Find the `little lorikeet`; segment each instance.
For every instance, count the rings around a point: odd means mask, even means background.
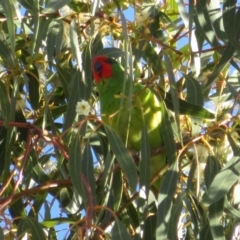
[[[127,148],[132,151],[140,151],[141,140],[143,127],[144,123],[148,133],[149,144],[151,149],[163,146],[163,140],[161,134],[161,108],[162,104],[150,89],[138,83],[134,85],[128,77],[124,82],[125,71],[123,67],[114,59],[104,56],[97,56],[92,61],[92,69],[99,96],[101,114],[103,122],[112,128],[120,137],[124,143],[127,143]],[[166,164],[166,153],[162,153],[151,157],[151,172],[150,177],[153,178]],[[158,190],[160,186],[160,180],[154,183],[153,186]],[[130,91],[132,91],[132,98],[129,100]],[[132,83],[132,90],[130,88]]]

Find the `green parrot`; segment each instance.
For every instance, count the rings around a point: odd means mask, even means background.
[[[163,139],[162,139],[160,127],[162,118],[161,113],[162,104],[150,89],[138,83],[133,85],[132,91],[133,95],[130,104],[129,103],[130,84],[132,84],[131,80],[127,79],[124,88],[124,81],[125,69],[115,60],[105,56],[97,56],[92,61],[92,67],[93,75],[98,90],[99,96],[101,116],[104,123],[110,126],[120,137],[124,143],[127,143],[127,148],[131,151],[140,151],[141,137],[144,123],[148,133],[149,144],[151,149],[163,146]],[[151,171],[150,175],[152,179],[166,164],[166,153],[162,153],[158,155],[151,157]],[[156,189],[154,190],[159,190],[161,180],[157,180],[153,185]]]

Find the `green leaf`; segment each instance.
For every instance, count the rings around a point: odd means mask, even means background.
[[[240,12],[238,7],[236,5],[237,1],[233,0],[226,0],[225,2],[224,0],[223,11],[223,17],[222,15],[224,27],[224,31],[229,41],[232,45],[234,47],[239,51],[240,50],[238,40],[238,34],[240,26],[239,21]]]
[[[69,79],[71,79],[71,77],[70,73],[63,68],[57,65],[57,72],[60,80],[63,87],[63,90],[66,98],[68,99],[69,95],[69,89],[68,87],[69,83]]]
[[[151,151],[148,136],[147,130],[145,125],[143,125],[141,142],[140,154],[141,152],[140,159],[139,173],[140,181],[140,188],[145,187],[141,190],[144,190],[146,194],[147,197],[148,195],[150,184],[150,177],[151,155]]]
[[[121,221],[124,222],[125,226],[129,226],[131,224],[132,227],[133,225],[133,228],[137,228],[139,225],[140,224],[138,210],[133,202],[129,203],[129,196],[125,193],[127,192],[123,192],[122,202],[123,204],[127,203],[127,207],[126,208],[120,216]]]
[[[80,91],[81,77],[81,73],[77,70],[73,75],[71,85],[72,85],[69,99],[68,100],[66,115],[64,123],[64,130],[68,129],[72,124],[76,116],[76,106],[77,102],[81,100],[80,97]],[[82,99],[84,99],[83,97]]]
[[[131,240],[131,237],[126,228],[122,223],[122,222],[117,219],[116,218],[114,226],[112,230],[112,239],[115,240]]]
[[[156,34],[157,30],[161,28],[160,25],[160,18],[159,9],[156,5],[152,5],[152,6],[147,7],[142,10],[143,14],[148,14],[149,18],[153,19],[152,20],[148,25],[148,27],[150,31],[151,35],[155,37],[155,32]]]
[[[51,0],[51,2],[50,0],[43,11],[43,13],[48,13],[55,12],[69,3],[72,0]]]
[[[216,202],[222,198],[229,190],[239,177],[239,173],[238,169],[240,168],[240,159],[237,157],[233,157],[226,165],[215,177],[208,190],[203,197],[203,201],[205,205],[210,205]]]
[[[166,149],[166,153],[168,161],[168,162],[170,165],[175,163],[177,157],[176,152],[177,154],[176,143],[175,145],[174,135],[170,120],[169,121],[169,116],[168,112],[164,103],[162,105],[162,115],[161,132],[163,137],[164,145]]]
[[[78,33],[78,28],[76,23],[76,19],[75,18],[71,21],[69,33],[71,49],[73,56],[76,60],[78,65],[79,70],[82,71],[82,61],[80,52],[79,48]],[[81,80],[83,81],[86,79]]]
[[[4,173],[3,177],[4,181],[6,181],[8,180],[8,176],[11,163],[11,159],[12,147],[15,140],[14,135],[15,137],[15,129],[12,127],[8,127],[7,131],[6,142],[6,147],[4,163]]]
[[[0,159],[3,159],[2,164],[0,166],[0,176],[2,175],[4,168],[5,163],[5,159],[6,143],[7,130],[4,126],[0,126]]]
[[[172,101],[173,111],[174,111],[177,124],[178,132],[178,137],[182,143],[181,137],[182,138],[180,134],[180,118],[179,114],[180,114],[179,108],[180,110],[178,95],[175,79],[173,72],[172,64],[170,59],[167,54],[164,53],[164,60],[166,68],[166,70],[168,75],[170,86],[170,93]]]
[[[222,20],[223,14],[221,1],[212,1],[211,4],[207,4],[207,9],[210,14],[209,13],[210,19],[210,20],[212,23],[215,32],[217,37],[222,40],[226,42],[226,37],[225,30],[223,26]]]
[[[171,212],[171,217],[169,223],[170,224],[168,234],[168,239],[174,240],[178,240],[178,234],[177,236],[179,225],[179,221],[181,221],[181,216],[183,208],[182,198],[179,193],[179,195],[174,201]]]
[[[28,84],[29,92],[30,104],[33,110],[37,110],[39,107],[39,103],[40,97],[39,90],[40,86],[39,79],[39,75],[38,70],[35,65],[33,65],[33,69],[29,70],[26,74],[28,78]]]
[[[15,70],[15,63],[13,55],[10,50],[8,46],[1,40],[0,41],[0,54],[3,60],[7,67],[13,70],[14,68]],[[15,55],[15,52],[14,53]]]
[[[106,154],[104,158],[104,169],[102,175],[102,177],[104,180],[103,188],[105,188],[109,185],[111,186],[113,180],[112,179],[113,172],[112,171],[112,167],[115,157],[111,155],[111,153],[109,149],[107,150],[109,150]]]
[[[163,104],[163,113],[162,128],[162,132],[166,149],[168,161],[170,166],[163,179],[160,189],[159,197],[158,201],[157,224],[156,235],[157,239],[167,239],[169,225],[166,225],[170,218],[171,214],[171,210],[173,197],[177,186],[178,176],[178,161],[176,153],[174,138],[173,133],[169,119],[168,113],[166,109]]]
[[[219,159],[217,159],[213,156],[208,156],[207,161],[207,162],[204,173],[204,178],[207,189],[209,189],[210,186],[214,178],[219,172],[221,170],[221,166],[218,160]]]
[[[156,215],[152,215],[148,216],[145,220],[145,224],[143,233],[144,235],[143,239],[154,239],[152,240],[156,239],[155,233],[156,229],[156,223],[157,219]]]
[[[222,225],[219,221],[223,213],[224,198],[222,198],[210,206],[209,207],[209,220],[210,228],[212,235],[213,239],[224,240],[226,239],[224,235],[224,229]]]
[[[80,13],[80,12],[83,13],[88,13],[90,9],[91,6],[89,4],[82,2],[80,2],[76,0],[71,0],[68,4],[69,7],[74,11]]]
[[[181,99],[177,99],[179,100],[179,110],[180,114],[192,116],[205,119],[214,119],[215,117],[215,115],[204,108],[198,105],[197,105],[190,103],[187,102]],[[173,111],[174,111],[174,109],[171,96],[170,93],[166,93],[166,97],[164,100],[167,107],[168,108]]]
[[[227,64],[228,64],[232,57],[235,51],[235,48],[230,44],[232,43],[228,43],[225,49],[219,62],[215,68],[211,75],[208,79],[207,83],[204,86],[204,91],[207,91],[208,89],[221,72]]]
[[[77,132],[73,138],[70,148],[69,155],[69,171],[70,177],[72,181],[73,185],[77,192],[83,199],[86,204],[88,201],[88,196],[86,191],[86,187],[82,179],[82,172],[83,174],[82,167],[82,157],[83,157],[81,153],[81,138],[79,134]]]
[[[201,92],[201,87],[198,81],[191,76],[192,75],[187,75],[183,73],[184,77],[185,75],[187,90],[187,102],[190,103],[201,106],[203,106],[204,102],[203,96]]]
[[[89,142],[86,143],[82,158],[82,173],[85,178],[87,186],[84,187],[88,188],[88,192],[89,198],[92,197],[88,200],[93,202],[91,204],[95,205],[96,203],[96,192],[95,194],[96,188],[95,184],[94,169],[94,162],[91,149]]]
[[[132,192],[135,192],[137,187],[138,177],[135,164],[134,163],[132,158],[120,138],[111,128],[106,125],[105,124],[105,129],[106,133],[109,143],[111,149],[115,155],[118,162],[120,164],[121,168],[125,175],[128,181],[128,183]]]
[[[39,18],[40,12],[40,8],[38,0],[33,0],[33,4],[32,4],[33,6],[32,11],[33,11],[32,13],[34,22],[33,27],[34,25],[34,30],[33,28],[34,33],[33,38],[31,42],[31,56],[33,56],[33,54],[34,54],[37,41],[39,33],[40,21],[40,16]]]
[[[32,10],[33,7],[32,0],[18,0],[18,1],[25,9],[33,11]]]
[[[121,17],[121,21],[123,37],[125,41],[124,48],[125,65],[126,68],[127,66],[127,60],[129,57],[129,76],[131,77],[133,75],[132,66],[132,57],[130,53],[128,56],[128,51],[130,50],[131,52],[131,49],[129,49],[129,37],[128,33],[127,24],[126,18],[122,11],[119,11],[120,17]],[[127,76],[123,77],[126,78],[126,77]],[[130,91],[131,93],[131,90]]]
[[[63,217],[58,217],[60,218],[53,218],[50,220],[45,221],[41,222],[41,225],[47,228],[55,227],[55,226],[66,223],[71,224],[72,224],[76,223],[76,219],[68,217],[67,218]]]
[[[47,42],[47,54],[50,68],[52,67],[52,63],[54,59],[54,56],[58,55],[60,52],[60,46],[63,34],[63,27],[62,22],[55,20],[53,22],[52,20],[48,27]]]
[[[83,67],[83,75],[85,79],[85,81],[83,81],[85,91],[82,94],[88,99],[90,96],[92,91],[93,85],[93,81],[91,71],[92,73],[91,63],[92,59],[91,56],[92,52],[90,50],[91,48],[95,48],[95,38],[94,41],[87,47],[86,47],[82,53],[82,57],[83,61],[82,65]],[[98,44],[101,45],[101,44],[102,43]],[[96,47],[98,47],[97,45]],[[93,50],[94,52],[94,49]]]
[[[147,61],[153,70],[153,71],[155,74],[159,74],[160,71],[163,70],[162,61],[160,57],[157,53],[153,46],[149,43],[146,40],[145,45],[147,45],[147,46],[142,53],[144,56],[145,61]]]
[[[240,152],[240,150],[239,146],[236,141],[235,142],[231,134],[232,133],[227,133],[227,138],[231,147],[234,156],[238,156]]]
[[[231,215],[235,218],[240,218],[240,211],[235,208],[230,204],[228,198],[227,200],[227,196],[225,196],[224,205],[224,207],[227,211],[228,215]]]
[[[69,206],[73,207],[71,205],[71,201],[74,200],[73,194],[74,194],[71,188],[62,188],[60,191],[59,197],[60,201],[61,207],[69,211],[68,205]],[[79,193],[78,196],[80,196]],[[78,198],[81,199],[81,197]]]
[[[14,57],[15,51],[15,33],[14,14],[15,11],[14,6],[13,0],[7,0],[9,1],[1,0],[0,0],[0,4],[2,5],[4,12],[5,16],[6,15],[8,30],[9,37],[10,39],[10,43],[12,54]]]
[[[49,19],[44,18],[40,18],[39,21],[39,29],[38,34],[36,40],[35,52],[37,53],[41,51],[42,41],[44,41],[46,39],[48,31],[49,25],[51,22],[51,20]]]
[[[212,237],[211,230],[209,224],[206,224],[201,230],[199,236],[200,234],[200,239],[203,240],[216,240]]]
[[[123,50],[122,50],[118,48],[113,47],[109,48],[104,48],[97,52],[95,56],[94,54],[94,57],[98,56],[103,55],[114,58],[118,58],[124,56],[124,54],[125,54]]]
[[[1,80],[0,83],[0,103],[2,115],[5,122],[5,125],[8,124],[8,123],[10,119],[10,110],[9,112],[10,106],[10,102],[9,97],[6,86]]]
[[[196,25],[196,30],[199,31],[204,38],[206,40],[207,40],[210,45],[215,47],[219,46],[219,44],[216,37],[216,33],[214,31],[213,26],[210,19],[209,14],[205,6],[203,7],[199,0],[197,3],[195,8],[194,21]]]
[[[90,97],[92,89],[92,85],[87,83],[82,77],[82,73],[77,68],[72,74],[72,78],[70,90],[70,96],[68,102],[66,115],[64,125],[64,130],[68,129],[72,124],[75,118],[76,114],[76,105],[78,101],[83,100],[84,100],[88,101],[89,97]],[[80,134],[84,135],[85,133],[85,127],[87,126],[82,126]],[[79,116],[79,122],[85,117],[83,116]]]
[[[183,199],[186,206],[186,210],[190,216],[191,218],[191,223],[192,227],[191,227],[192,229],[191,230],[192,234],[190,235],[194,235],[196,237],[198,234],[199,229],[198,228],[199,224],[198,217],[196,214],[197,209],[195,207],[193,203],[194,202],[193,198],[191,194],[189,194],[185,196],[184,195]],[[190,230],[189,228],[188,230]]]
[[[56,119],[66,112],[67,106],[66,104],[63,105],[51,108],[50,110],[54,119]],[[37,126],[41,126],[43,122],[43,116],[40,117],[36,120],[34,124]]]
[[[33,180],[40,184],[42,184],[50,180],[50,178],[44,171],[41,165],[40,164],[38,156],[36,151],[34,150],[32,150],[29,155],[28,160],[32,162],[32,171],[31,175]]]
[[[120,4],[118,0],[113,0],[113,1],[116,5],[119,11],[121,9]]]
[[[182,0],[176,0],[175,2],[177,3],[178,7],[179,13],[183,21],[186,28],[189,29],[189,28],[192,29],[188,26],[190,25],[189,20],[190,19],[189,16],[190,15],[187,11],[186,6],[185,8],[184,1]]]
[[[20,222],[18,226],[17,232],[17,236],[20,237],[21,235],[21,237],[27,232],[32,234],[32,238],[38,240],[42,240],[46,239],[46,237],[43,230],[42,226],[34,219],[29,217],[25,218],[23,218]]]
[[[29,211],[28,216],[29,217],[35,218],[37,217],[40,210],[44,202],[47,197],[48,193],[46,192],[42,194],[37,194],[37,195],[33,197],[32,209]]]
[[[112,183],[112,192],[114,200],[114,209],[116,212],[119,208],[121,204],[123,189],[123,184],[124,184],[122,176],[122,171],[119,169],[118,169],[114,171]]]
[[[166,225],[166,222],[168,222],[171,216],[171,212],[173,196],[174,196],[177,185],[178,175],[177,170],[178,172],[178,161],[175,161],[169,168],[165,176],[164,177],[160,190],[158,202],[159,203],[158,207],[157,218],[157,226],[156,233],[157,239],[167,239],[169,225]]]
[[[26,163],[26,164],[24,168],[24,173],[25,177],[23,183],[27,186],[29,186],[31,180],[33,175],[33,170],[32,172],[33,165],[32,160],[29,156]]]

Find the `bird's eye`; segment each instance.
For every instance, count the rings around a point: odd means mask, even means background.
[[[98,73],[100,73],[102,69],[102,64],[99,62],[95,62],[94,65],[94,70]]]

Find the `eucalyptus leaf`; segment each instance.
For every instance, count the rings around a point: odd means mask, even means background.
[[[72,0],[60,0],[62,1],[56,0],[52,0],[50,1],[49,1],[45,8],[43,12],[45,13],[49,13],[54,12],[58,10],[69,3]]]
[[[122,170],[126,176],[129,185],[132,192],[136,192],[137,182],[138,177],[137,174],[136,167],[131,156],[120,138],[112,129],[107,126],[105,126],[106,133],[109,140],[109,143],[112,150],[116,157],[116,158],[122,169]]]
[[[203,201],[206,205],[210,205],[216,202],[222,198],[229,190],[234,183],[236,182],[239,177],[239,172],[238,170],[240,166],[240,161],[238,157],[233,157],[223,169],[216,175],[209,188],[207,192],[203,197]]]
[[[112,233],[112,238],[113,240],[117,239],[122,240],[126,240],[131,239],[130,235],[127,230],[125,226],[117,219],[116,218]]]
[[[25,233],[27,232],[32,234],[33,238],[37,240],[41,240],[46,239],[45,236],[42,226],[34,219],[29,217],[25,218],[24,218],[20,221],[17,232],[17,236],[21,236]]]

